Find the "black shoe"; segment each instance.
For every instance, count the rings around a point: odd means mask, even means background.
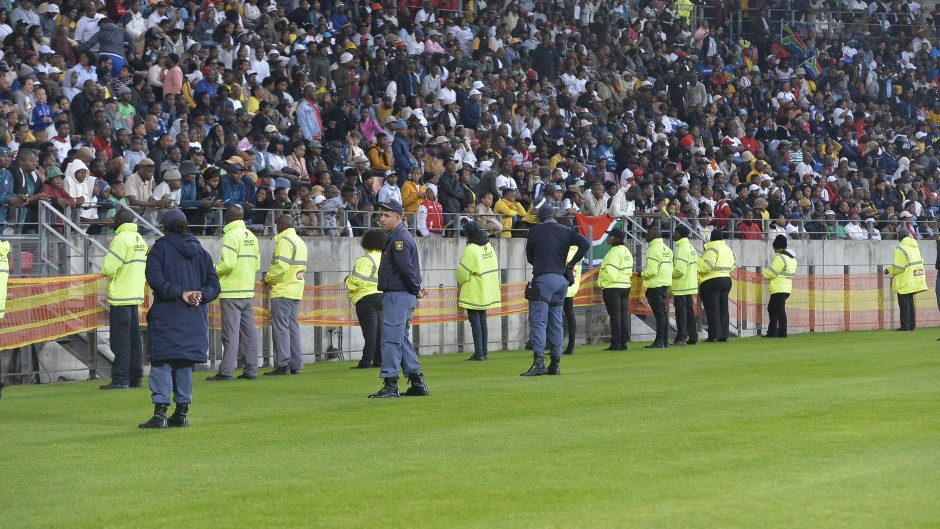
[[[377,392],[368,396],[368,398],[399,398],[400,396],[398,385],[398,376],[386,378],[384,380],[384,386]]]
[[[480,362],[486,361],[488,360],[486,355],[479,355],[475,354],[465,360],[467,361]]]
[[[544,359],[541,357],[536,357],[533,362],[532,366],[525,372],[520,375],[525,377],[540,376],[548,374],[548,371],[544,364]]]
[[[368,369],[371,367],[367,365],[365,366],[359,365],[355,365],[350,368],[351,369]]]
[[[233,377],[232,376],[228,376],[222,375],[217,373],[216,375],[210,376],[206,378],[206,381],[232,381]]]
[[[155,404],[154,414],[152,418],[146,422],[139,424],[139,428],[144,429],[165,429],[169,427],[166,415],[169,405],[165,404]]]
[[[674,346],[686,346],[687,344],[685,340],[675,340],[677,341],[674,341],[669,345]]]
[[[288,375],[292,374],[288,366],[283,366],[285,367],[280,367],[273,370],[263,373],[264,376],[277,376]]]
[[[302,369],[290,369],[290,373],[291,375],[295,375],[300,374],[301,370]]]
[[[775,334],[766,334],[761,337],[763,338],[777,338],[777,335]]]
[[[650,349],[666,348],[666,345],[661,343],[655,343],[655,342],[649,345],[643,347],[645,348]]]
[[[778,333],[777,338],[788,338],[788,335],[786,334],[779,334]]]
[[[693,346],[697,345],[698,341],[699,340],[694,340],[690,339],[686,342],[687,344],[688,345]]]
[[[141,388],[142,386],[142,381],[138,380],[139,381],[131,381],[129,384],[129,388]]]
[[[129,389],[130,386],[126,384],[117,384],[114,382],[99,386],[99,390],[118,390]]]
[[[706,343],[714,343],[718,341],[717,339],[713,338],[708,338],[704,340],[702,340]]]
[[[533,348],[532,342],[529,339],[525,344],[524,349],[528,350],[532,350]]]
[[[167,419],[167,424],[169,427],[184,428],[189,426],[188,419],[188,414],[189,404],[183,404],[177,403],[173,415]]]
[[[561,375],[560,368],[560,358],[556,357],[552,357],[550,364],[547,369],[547,374],[554,376]]]
[[[716,340],[720,343],[724,343],[728,342],[728,338],[720,338]]]
[[[569,348],[564,350],[563,355],[567,355],[569,356],[577,354],[573,348]]]
[[[409,389],[402,396],[429,396],[429,390],[423,378],[423,374],[419,372],[408,375],[408,378],[410,385]]]
[[[4,386],[5,388],[4,384],[0,383],[0,399],[2,399],[2,390]]]
[[[906,331],[912,331],[913,329],[902,327],[895,329],[895,331],[905,332]]]
[[[610,345],[610,346],[602,350],[607,351],[618,351],[622,350],[622,348],[612,345]]]
[[[235,378],[242,380],[255,380],[257,379],[257,375],[252,376],[245,373],[243,373],[239,375]]]

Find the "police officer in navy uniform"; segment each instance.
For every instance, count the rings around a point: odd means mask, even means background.
[[[569,284],[566,274],[573,279],[572,271],[580,262],[591,246],[589,241],[574,229],[557,223],[554,218],[554,208],[550,205],[543,205],[538,211],[539,224],[531,228],[526,246],[527,261],[533,266],[532,287],[538,291],[535,299],[530,299],[530,338],[534,351],[534,363],[522,376],[560,375],[560,359],[562,355],[562,317],[564,301]],[[547,369],[544,363],[544,353],[546,337],[551,344],[551,363]],[[570,246],[576,246],[578,251],[568,260]]]
[[[383,292],[382,308],[383,316],[381,335],[382,375],[384,386],[369,398],[396,398],[400,396],[398,385],[399,372],[403,369],[411,385],[404,396],[428,396],[429,392],[424,380],[414,347],[409,338],[409,327],[418,298],[424,297],[427,291],[421,287],[421,277],[418,253],[415,242],[403,222],[403,209],[400,203],[391,199],[379,204],[379,224],[383,231],[388,234],[378,272],[378,290]]]

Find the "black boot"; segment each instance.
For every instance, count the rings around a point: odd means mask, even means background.
[[[572,346],[573,347],[566,348],[563,353],[563,355],[575,355],[576,353],[574,347]]]
[[[544,364],[544,359],[541,357],[535,357],[532,366],[525,372],[520,375],[521,376],[531,377],[532,376],[540,376],[548,374],[548,370],[546,368]]]
[[[479,355],[475,354],[468,358],[467,357],[467,361],[487,361],[487,356],[485,355]]]
[[[189,404],[185,404],[177,403],[174,412],[171,417],[167,419],[167,426],[183,428],[188,427],[188,415]]]
[[[560,368],[560,357],[552,357],[549,365],[547,369],[547,375],[561,375]]]
[[[384,380],[384,386],[377,392],[375,394],[369,395],[369,398],[399,398],[400,396],[398,385],[398,376],[386,378]]]
[[[154,409],[154,414],[152,418],[146,422],[139,424],[139,428],[144,429],[164,429],[168,428],[168,421],[166,415],[169,405],[165,404],[155,404]]]
[[[292,374],[292,372],[288,366],[283,366],[267,372],[263,373],[263,376],[283,376]]]
[[[2,390],[4,386],[4,384],[0,383],[0,398],[2,398]]]
[[[408,375],[408,378],[410,385],[409,389],[402,395],[406,396],[429,396],[429,391],[424,381],[422,373],[419,372]]]

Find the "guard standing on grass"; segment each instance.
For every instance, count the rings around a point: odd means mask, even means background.
[[[608,231],[608,243],[611,247],[600,264],[597,282],[597,286],[602,289],[603,300],[610,319],[611,335],[611,344],[604,350],[617,351],[627,350],[630,338],[629,315],[629,301],[634,265],[634,259],[632,253],[624,243],[625,234],[620,228],[613,228]]]
[[[222,328],[223,357],[217,374],[207,377],[206,381],[232,381],[239,357],[244,361],[243,373],[237,378],[252,380],[257,378],[258,368],[258,344],[254,316],[255,283],[260,264],[260,252],[257,238],[245,225],[243,208],[236,204],[226,210],[226,224],[223,229],[222,247],[216,269],[222,289],[220,301]]]
[[[574,229],[557,223],[554,218],[554,208],[550,205],[544,205],[537,211],[539,224],[531,228],[526,246],[526,258],[533,268],[533,277],[529,294],[530,337],[533,347],[533,365],[520,376],[560,375],[561,345],[563,337],[562,319],[564,299],[568,288],[573,282],[574,267],[578,266],[590,247],[590,242]],[[551,363],[547,369],[544,363],[544,357],[546,341],[551,343]],[[567,258],[570,246],[577,246],[578,250],[571,259]]]
[[[300,302],[303,298],[308,254],[307,246],[297,234],[291,216],[283,213],[275,220],[278,233],[275,237],[276,245],[270,269],[265,276],[264,281],[271,289],[270,295],[271,321],[275,368],[263,374],[266,376],[276,376],[298,374],[303,366],[300,330],[298,320]]]
[[[644,348],[666,348],[668,344],[668,335],[669,325],[667,305],[668,288],[672,281],[673,263],[673,253],[662,239],[662,234],[658,228],[651,228],[646,235],[646,240],[649,245],[647,249],[646,266],[641,274],[646,290],[646,297],[655,318],[656,334],[654,342]]]
[[[693,297],[698,291],[697,265],[699,257],[697,252],[689,240],[690,230],[686,225],[680,224],[675,231],[675,239],[672,280],[672,293],[674,301],[677,332],[676,337],[672,344],[676,346],[693,345],[697,344],[698,338],[693,301]]]
[[[422,280],[418,253],[414,239],[403,222],[403,209],[398,201],[391,199],[379,204],[379,222],[382,229],[388,236],[383,251],[378,274],[378,289],[383,292],[382,363],[381,375],[385,385],[369,398],[400,398],[398,386],[399,375],[403,369],[410,383],[409,389],[405,392],[404,396],[426,396],[430,394],[424,380],[414,347],[409,338],[409,327],[418,299],[426,295],[426,290],[421,287]]]
[[[148,429],[188,426],[188,412],[192,399],[192,373],[194,364],[208,362],[208,305],[218,297],[220,290],[218,278],[210,256],[190,232],[184,213],[178,209],[170,209],[163,216],[162,222],[167,234],[156,241],[146,260],[146,279],[153,291],[153,303],[147,314],[149,337],[149,358],[151,365],[149,384],[155,409],[153,417],[138,427]],[[177,405],[171,418],[166,417],[171,392]]]
[[[716,229],[712,231],[710,242],[706,243],[702,255],[697,264],[698,273],[700,280],[700,293],[708,325],[706,342],[727,342],[729,335],[730,319],[728,303],[728,299],[732,285],[731,274],[735,267],[735,259],[732,249],[724,242],[724,231]]]
[[[10,250],[10,243],[7,241],[0,241],[0,319],[4,319],[7,294],[7,285],[10,272],[8,255]],[[0,381],[0,398],[2,398],[2,390],[4,386]],[[0,380],[2,380],[2,369],[0,369]]]
[[[768,329],[765,338],[787,338],[787,325],[786,302],[792,291],[792,280],[797,270],[797,263],[795,253],[787,248],[787,237],[783,235],[777,235],[772,244],[775,254],[769,266],[763,270],[762,274],[769,284],[770,299],[768,305],[768,312],[769,318]]]
[[[142,384],[143,371],[142,364],[142,350],[138,308],[144,300],[146,263],[148,246],[139,233],[132,212],[126,209],[122,209],[114,215],[113,224],[116,233],[103,260],[102,272],[108,279],[108,294],[111,346],[114,357],[111,371],[112,379],[110,383],[100,386],[101,390],[126,389],[130,387],[139,388]]]
[[[460,289],[458,306],[465,309],[470,323],[474,346],[474,354],[467,360],[472,361],[486,361],[488,357],[488,339],[487,310],[501,307],[501,297],[498,258],[486,231],[479,228],[476,222],[470,221],[464,227],[468,242],[461,257],[460,263],[456,270],[456,282]]]
[[[922,256],[917,241],[911,236],[908,229],[901,227],[898,231],[899,243],[895,250],[893,263],[883,273],[892,277],[892,291],[896,293],[900,310],[900,326],[897,331],[913,331],[916,327],[916,315],[914,303],[914,295],[927,290],[926,279]]]
[[[364,343],[361,360],[353,369],[365,369],[381,366],[382,358],[380,345],[382,318],[382,294],[378,289],[378,271],[386,238],[385,234],[380,230],[373,229],[368,231],[362,236],[361,245],[366,254],[355,260],[354,270],[345,280],[351,302],[355,307],[357,318],[363,335]]]

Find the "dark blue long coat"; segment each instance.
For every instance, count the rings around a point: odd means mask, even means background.
[[[147,315],[149,335],[149,359],[152,364],[180,360],[202,363],[208,362],[208,304],[216,299],[220,292],[220,285],[211,257],[191,234],[184,235],[169,233],[155,242],[148,256],[146,266],[146,279],[153,292],[154,301]],[[185,291],[201,291],[202,301],[198,307],[191,307],[180,298]]]

